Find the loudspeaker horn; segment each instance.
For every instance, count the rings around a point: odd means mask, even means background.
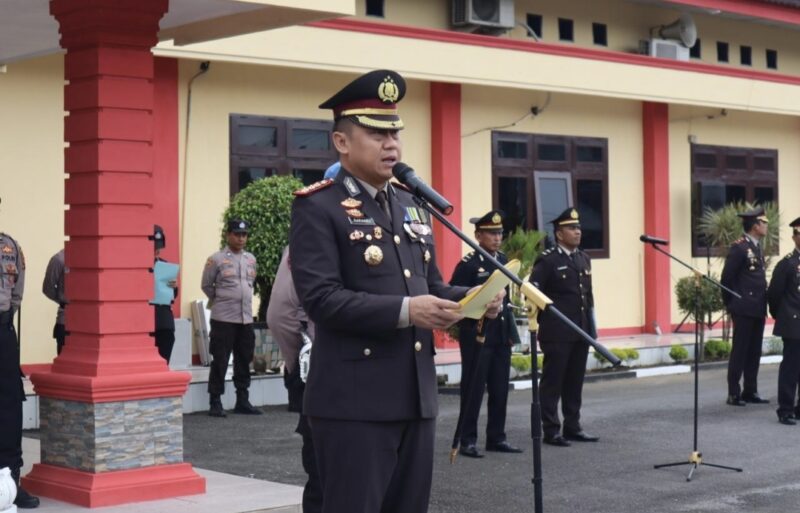
[[[696,44],[697,36],[697,31],[696,26],[691,16],[687,13],[683,13],[678,20],[670,24],[659,27],[658,32],[659,36],[665,39],[674,39],[680,41],[685,47],[690,48]]]

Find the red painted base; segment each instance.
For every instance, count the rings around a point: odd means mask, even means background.
[[[205,478],[197,474],[189,463],[183,463],[130,470],[107,472],[95,474],[46,464],[35,464],[32,471],[21,480],[26,490],[34,494],[86,507],[99,507],[205,493],[206,487]]]

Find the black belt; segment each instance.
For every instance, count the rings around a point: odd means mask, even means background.
[[[12,324],[13,322],[13,317],[14,311],[12,310],[7,310],[9,311],[0,312],[0,325],[5,325]]]

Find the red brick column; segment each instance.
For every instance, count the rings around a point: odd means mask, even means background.
[[[669,143],[668,123],[669,119],[669,108],[667,104],[647,102],[642,104],[643,136],[644,205],[645,231],[648,235],[666,239],[670,239]],[[657,324],[664,333],[669,333],[671,329],[671,296],[670,263],[669,258],[646,246],[644,255],[645,309],[645,332],[654,333]]]
[[[55,360],[51,372],[33,374],[32,380],[41,399],[42,437],[42,461],[23,481],[32,492],[87,506],[100,506],[204,492],[204,480],[182,461],[181,399],[189,383],[189,373],[171,372],[156,351],[149,333],[153,330],[154,312],[148,301],[153,295],[152,275],[153,245],[146,237],[152,233],[154,193],[153,111],[154,107],[154,60],[150,49],[157,43],[158,23],[168,7],[168,0],[51,0],[50,9],[60,26],[61,45],[65,50],[65,139],[66,195],[65,231],[70,240],[66,243],[67,293],[66,328],[70,334],[64,352]],[[166,425],[148,427],[148,413],[158,410]],[[64,432],[76,437],[76,445],[64,439]]]

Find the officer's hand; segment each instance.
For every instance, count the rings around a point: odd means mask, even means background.
[[[423,295],[419,296],[411,297],[409,301],[409,318],[412,325],[422,328],[429,329],[444,329],[464,318],[459,311],[460,306],[458,303],[438,298],[432,295]]]
[[[495,319],[499,315],[502,310],[504,297],[506,296],[506,292],[503,288],[493,299],[491,302],[486,305],[487,310],[484,315],[487,318],[491,319]]]

